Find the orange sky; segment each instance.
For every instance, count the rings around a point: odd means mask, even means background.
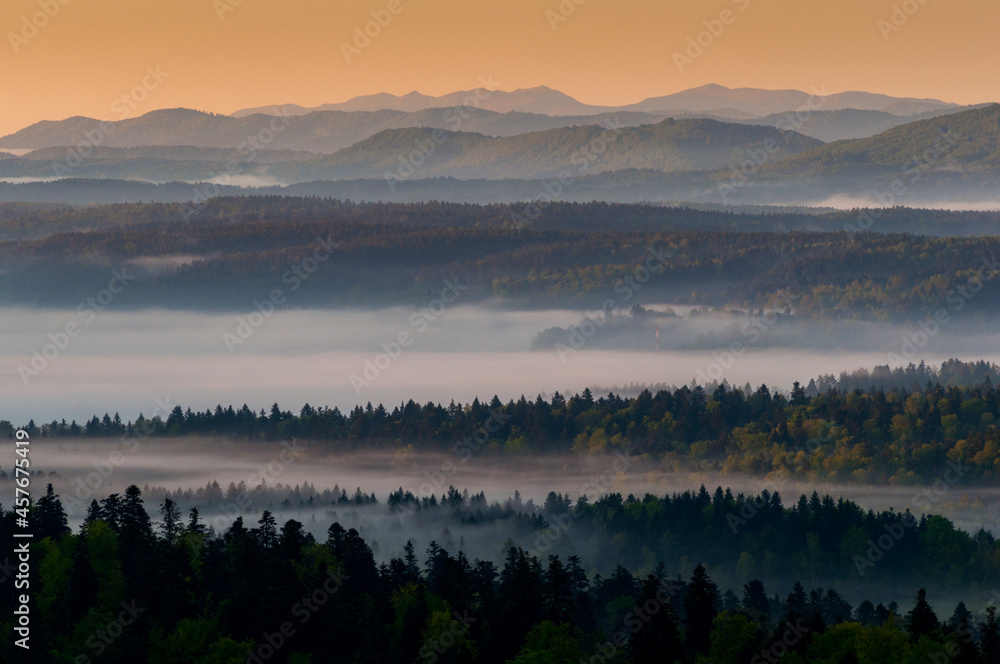
[[[245,107],[287,102],[310,106],[376,92],[437,94],[476,87],[479,76],[492,76],[502,90],[546,84],[593,104],[627,103],[712,82],[734,87],[799,88],[825,86],[826,91],[865,90],[902,96],[933,97],[961,103],[1000,101],[999,2],[991,0],[687,0],[141,0],[3,0],[0,17],[5,44],[0,45],[0,136],[42,119],[56,120],[78,114],[116,120],[158,108],[183,107],[226,113]],[[725,10],[728,23],[699,56],[679,71],[672,56]],[[372,20],[372,10],[392,17],[377,37],[347,61],[340,44],[353,41],[355,27]],[[897,12],[898,29],[884,35],[877,21],[890,21],[894,6],[907,5],[913,15]],[[120,98],[145,81],[150,86],[126,106]],[[549,21],[561,6],[575,10],[553,28]],[[167,75],[158,83],[146,73],[149,66]],[[24,28],[33,15],[40,28]]]

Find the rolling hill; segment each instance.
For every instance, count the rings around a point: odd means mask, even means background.
[[[533,178],[558,176],[561,171],[569,171],[575,175],[629,169],[647,169],[664,172],[716,169],[746,158],[747,151],[774,146],[774,159],[804,151],[819,145],[819,141],[790,132],[783,133],[773,128],[727,123],[706,119],[666,120],[653,125],[612,129],[590,126],[566,128],[502,138],[491,138],[476,134],[439,132],[423,129],[394,130],[383,132],[342,151],[318,160],[315,165],[330,168],[339,174],[352,177],[378,177],[387,171],[406,174],[406,163],[414,167],[413,177],[451,176],[466,179]]]
[[[871,137],[832,142],[794,156],[782,162],[774,162],[765,167],[767,171],[778,173],[841,173],[847,171],[872,171],[895,170],[903,173],[909,169],[963,173],[997,173],[1000,168],[1000,104],[992,104],[970,110],[919,120],[895,127]]]
[[[744,160],[752,150],[778,159],[819,146],[818,140],[773,128],[703,119],[665,120],[649,125],[615,127],[575,126],[503,137],[493,137],[471,132],[454,132],[424,127],[385,130],[330,155],[280,150],[264,150],[251,156],[238,149],[180,147],[96,148],[69,173],[75,177],[147,180],[153,182],[215,180],[218,173],[263,177],[273,184],[328,180],[383,178],[387,172],[397,174],[400,179],[442,177],[491,179],[557,177],[564,172],[579,175],[627,169],[646,169],[658,172],[714,170]],[[68,148],[46,148],[0,164],[0,177],[51,177],[54,173],[52,163],[67,160]]]
[[[324,111],[289,117],[286,124],[278,121],[271,115],[258,114],[236,118],[183,109],[154,111],[138,117],[108,124],[109,130],[102,130],[100,120],[78,117],[56,122],[40,122],[0,139],[0,148],[31,149],[75,145],[82,140],[108,147],[171,146],[195,146],[205,148],[231,148],[249,145],[251,137],[267,148],[329,153],[349,146],[384,130],[411,127],[425,127],[476,132],[491,136],[509,136],[568,126],[605,123],[610,119],[627,126],[655,123],[663,119],[662,115],[637,112],[624,112],[574,116],[553,116],[515,112],[500,113],[476,108],[457,107],[445,109],[431,109],[409,112],[389,110],[367,111]]]
[[[816,138],[826,143],[841,140],[870,137],[892,128],[915,121],[963,111],[966,107],[957,110],[952,108],[930,111],[912,116],[901,116],[883,111],[854,109],[820,110],[798,115],[794,112],[784,112],[751,119],[735,119],[731,121],[793,129],[799,133]]]
[[[166,189],[144,190],[141,198],[181,200],[203,194],[188,182],[210,181],[230,184],[224,191],[235,195],[241,186],[266,188],[257,191],[398,201],[445,200],[478,202],[528,200],[545,192],[545,181],[568,173],[574,184],[559,194],[565,200],[652,201],[685,201],[710,204],[875,205],[887,203],[875,193],[894,186],[903,192],[892,199],[895,203],[979,209],[999,205],[996,193],[1000,180],[1000,105],[995,104],[909,122],[873,136],[824,144],[816,139],[762,125],[703,119],[672,119],[614,130],[592,125],[561,127],[508,136],[418,127],[386,129],[331,154],[286,150],[261,150],[249,158],[240,149],[172,146],[96,149],[69,175],[93,181],[60,187],[55,183],[30,183],[32,179],[52,178],[52,162],[66,159],[67,147],[48,148],[0,160],[0,177],[24,183],[2,186],[1,200],[77,201],[128,200],[141,189],[122,180],[175,183]],[[481,122],[504,121],[507,115],[481,111]],[[769,145],[773,148],[762,163],[747,162],[751,154],[762,155]],[[248,121],[266,115],[237,119],[208,115],[208,121]],[[885,117],[863,112],[870,121],[885,121]],[[298,118],[306,122],[324,112]],[[750,164],[741,174],[733,167]],[[822,122],[834,121],[818,113]]]

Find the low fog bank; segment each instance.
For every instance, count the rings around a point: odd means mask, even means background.
[[[264,509],[326,529],[330,512],[358,513],[356,525],[394,517],[386,513],[386,498],[399,488],[420,497],[443,497],[451,486],[474,495],[483,492],[488,501],[521,500],[527,513],[541,506],[551,490],[575,500],[585,494],[591,501],[609,493],[662,496],[707,487],[710,492],[719,486],[752,496],[764,490],[780,493],[786,506],[813,492],[851,500],[868,509],[945,515],[969,533],[983,528],[1000,535],[1000,488],[960,482],[943,487],[941,482],[903,486],[842,485],[714,472],[668,472],[656,461],[626,454],[562,455],[464,455],[415,451],[409,446],[371,452],[337,451],[333,445],[301,441],[267,442],[238,442],[223,438],[204,439],[94,440],[71,439],[57,442],[41,439],[32,442],[33,467],[42,473],[32,480],[37,494],[51,481],[75,524],[81,522],[91,500],[124,490],[130,483],[143,487],[152,512],[168,493],[186,509],[198,507],[206,521],[216,520],[217,529],[237,514],[254,519]],[[434,537],[434,533],[411,533],[407,537]],[[356,501],[358,490],[366,501]]]
[[[883,348],[907,360],[903,342],[923,329],[918,324],[909,326],[856,320],[830,320],[802,319],[786,312],[759,309],[751,311],[722,307],[687,307],[685,311],[669,306],[637,306],[627,313],[592,313],[568,326],[551,327],[539,332],[532,341],[532,349],[568,354],[577,350],[692,351],[727,351],[739,353],[770,348],[812,350],[820,352],[861,351]],[[992,352],[1000,339],[1000,316],[950,320],[943,335],[939,326],[933,337],[933,349],[942,352],[978,355]],[[918,351],[931,345],[917,343],[913,350]]]
[[[465,461],[448,454],[414,454],[405,448],[371,453],[327,453],[320,445],[249,443],[205,439],[143,443],[131,450],[117,441],[37,441],[32,444],[33,466],[41,471],[31,482],[38,496],[50,481],[68,512],[73,530],[81,525],[89,502],[123,490],[133,482],[142,488],[145,504],[154,522],[160,519],[159,508],[167,496],[178,503],[186,523],[191,507],[198,507],[201,522],[220,535],[240,517],[248,529],[256,526],[263,510],[271,511],[279,525],[294,518],[321,542],[333,522],[356,529],[372,548],[378,563],[400,556],[409,540],[422,561],[432,540],[450,552],[502,564],[509,546],[519,546],[545,561],[548,555],[581,555],[590,574],[607,574],[623,562],[622,551],[643,547],[642,542],[625,547],[618,536],[611,540],[589,526],[575,526],[564,502],[554,511],[546,511],[546,497],[551,490],[567,495],[571,503],[586,493],[590,503],[611,493],[661,496],[719,486],[750,496],[765,490],[780,493],[786,508],[813,492],[848,499],[867,509],[944,515],[972,534],[981,527],[999,534],[1000,488],[951,485],[944,494],[934,495],[934,485],[904,487],[811,485],[798,482],[777,482],[740,475],[662,472],[654,462],[622,455],[493,457],[478,454]],[[834,587],[855,605],[864,598],[912,602],[913,583],[896,584],[857,577],[825,578],[801,578],[809,587]],[[684,541],[672,541],[668,574],[688,576],[699,555]],[[746,580],[738,568],[734,561],[709,570],[721,587],[740,589]],[[937,593],[935,599],[950,610],[960,598],[977,607],[990,598],[977,592],[950,585],[953,596]],[[433,494],[437,505],[415,509],[412,503],[390,504],[389,494],[400,488],[422,498]],[[760,576],[769,589],[791,587],[792,571],[777,569]],[[625,563],[636,574],[652,572],[653,558],[632,552]],[[732,514],[752,521],[753,512]],[[10,478],[0,484],[13,492]]]
[[[620,340],[601,330],[560,347],[554,342],[538,345],[539,332],[557,327],[567,331],[592,312],[568,310],[513,311],[485,306],[454,306],[440,311],[400,307],[376,310],[285,310],[262,316],[249,304],[243,315],[164,311],[115,312],[112,306],[86,316],[72,310],[2,309],[0,315],[0,418],[21,424],[62,419],[84,421],[95,415],[119,413],[124,420],[153,416],[164,404],[200,410],[244,402],[257,411],[276,403],[297,413],[304,403],[348,409],[364,403],[395,405],[409,400],[465,403],[498,395],[504,401],[537,394],[574,393],[596,384],[687,384],[726,380],[731,384],[766,384],[788,391],[795,380],[805,383],[816,376],[893,363],[894,359],[938,364],[950,358],[1000,360],[1000,334],[993,325],[956,319],[928,340],[919,328],[854,322],[768,324],[765,318],[744,331],[744,322],[710,316],[689,317],[661,328],[659,353],[655,352],[655,322],[627,332]],[[77,325],[77,336],[68,339],[63,332],[69,324]],[[728,350],[734,340],[742,344],[736,356]],[[678,313],[690,313],[690,307],[675,307]],[[651,303],[650,308],[665,309],[668,305]]]
[[[945,199],[921,198],[918,208],[948,211],[1000,211],[1000,199],[990,198],[988,193],[984,192],[985,198],[981,199]],[[835,194],[826,198],[808,201],[803,204],[809,207],[830,208],[839,210],[888,208],[894,205],[887,205],[873,196],[859,196],[847,194]],[[913,201],[907,200],[907,205],[916,206]]]

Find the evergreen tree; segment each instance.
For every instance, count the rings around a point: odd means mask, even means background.
[[[51,537],[57,539],[70,531],[66,514],[59,499],[58,495],[54,493],[53,486],[50,482],[47,486],[45,495],[39,498],[35,506],[35,527],[36,533],[39,538]]]
[[[686,630],[686,641],[688,649],[694,653],[701,654],[707,654],[709,647],[713,621],[718,611],[720,602],[718,588],[710,579],[704,566],[699,564],[695,569],[687,587],[687,591],[684,602],[685,614],[684,623]]]
[[[939,621],[926,599],[926,590],[922,588],[918,590],[916,603],[913,609],[907,614],[906,625],[912,641],[916,642],[921,635],[930,635],[934,632],[939,629]]]
[[[985,664],[990,664],[996,662],[1000,662],[1000,624],[998,624],[997,611],[996,606],[991,605],[986,608],[986,616],[981,630],[980,649],[982,660]]]
[[[663,584],[663,580],[656,575],[650,574],[643,583],[638,608],[643,610],[642,619],[634,618],[630,626],[633,631],[629,644],[629,650],[633,664],[670,664],[676,661],[684,661],[684,648],[676,618]]]
[[[181,511],[175,502],[169,497],[165,497],[160,509],[162,522],[159,525],[159,531],[162,536],[168,543],[173,544],[182,532],[181,515]]]
[[[186,527],[187,532],[192,534],[199,535],[205,533],[205,527],[200,520],[200,513],[197,507],[192,507],[189,511],[189,521]]]
[[[102,508],[95,498],[88,507],[86,516],[81,527],[81,529],[102,520]]]
[[[861,603],[856,610],[855,615],[857,621],[864,626],[868,626],[876,624],[876,609],[870,600],[865,599]]]
[[[254,529],[253,532],[259,545],[263,550],[268,551],[272,549],[277,545],[278,537],[276,521],[272,513],[268,510],[264,510],[258,522],[258,528]]]
[[[740,609],[749,617],[757,623],[762,631],[766,632],[770,631],[771,617],[771,607],[763,583],[756,578],[745,585]]]

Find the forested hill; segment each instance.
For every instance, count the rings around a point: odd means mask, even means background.
[[[1000,165],[1000,103],[942,116],[920,120],[890,129],[873,137],[835,142],[817,148],[806,153],[766,165],[765,170],[785,173],[808,172],[812,173],[846,171],[853,168],[902,170],[908,176],[912,175],[911,169],[928,164],[936,169],[966,172],[995,172]]]
[[[360,203],[342,199],[269,195],[265,196],[226,196],[214,198],[196,204],[136,203],[80,206],[46,203],[0,203],[0,233],[11,239],[30,239],[67,231],[104,229],[135,225],[171,225],[181,222],[198,225],[271,222],[344,221],[363,223],[399,222],[419,226],[502,228],[518,225],[536,230],[587,231],[688,231],[786,232],[793,231],[902,233],[938,236],[981,236],[1000,235],[1000,213],[985,211],[955,211],[906,208],[838,210],[775,207],[772,211],[759,212],[755,207],[722,209],[598,202],[580,203],[557,201],[547,203],[471,204],[438,202],[424,203]]]
[[[468,557],[460,546],[430,540],[423,563],[411,541],[379,565],[369,540],[335,521],[315,535],[298,520],[280,521],[267,509],[246,522],[240,515],[221,533],[210,533],[197,509],[185,516],[173,499],[164,499],[154,522],[137,485],[93,502],[79,533],[70,532],[59,497],[49,488],[30,512],[38,536],[32,542],[32,644],[45,644],[10,661],[38,662],[85,661],[214,664],[265,661],[298,664],[327,661],[546,664],[604,661],[627,663],[731,664],[781,659],[785,664],[863,662],[906,664],[953,661],[965,664],[994,664],[1000,656],[1000,631],[994,606],[981,608],[998,576],[998,543],[985,531],[972,538],[938,516],[918,521],[908,514],[865,512],[849,501],[803,497],[794,507],[785,508],[775,494],[763,493],[742,505],[724,490],[638,499],[612,494],[593,503],[570,506],[554,493],[534,515],[491,509],[475,499],[468,505],[460,494],[430,509],[397,511],[398,519],[420,522],[428,512],[445,512],[457,529],[495,520],[515,531],[535,531],[534,548],[508,546],[501,561]],[[595,537],[621,557],[612,569],[597,573],[589,556],[563,550]],[[695,556],[705,546],[731,585],[724,590]],[[0,593],[3,628],[9,635],[16,619],[14,593]],[[0,534],[9,539],[14,531],[14,512],[1,510]],[[815,580],[845,574],[837,589],[820,587]],[[648,541],[632,571],[621,560],[634,560],[633,544]],[[0,640],[0,655],[14,656],[12,639]],[[802,572],[805,583],[769,579]],[[887,591],[884,579],[896,579],[906,585]],[[942,584],[952,596],[946,605],[940,601]],[[859,599],[846,600],[845,583]]]
[[[701,386],[641,393],[633,398],[592,395],[589,390],[567,398],[557,393],[549,399],[520,400],[422,405],[411,400],[394,407],[359,405],[346,414],[335,408],[304,406],[296,414],[274,405],[269,412],[221,406],[199,413],[177,405],[168,416],[124,422],[117,416],[95,416],[84,424],[66,421],[24,425],[32,434],[49,437],[131,437],[225,436],[246,439],[309,439],[332,449],[397,449],[411,444],[415,449],[496,455],[571,452],[583,454],[622,451],[660,461],[666,470],[705,469],[761,475],[773,473],[816,481],[909,484],[934,480],[952,463],[963,467],[963,482],[994,482],[1000,478],[1000,392],[995,365],[953,365],[954,376],[986,373],[984,383],[963,387],[928,384],[921,387],[820,392],[812,385],[809,391],[797,384],[788,396],[765,387],[736,389],[721,385],[707,392]],[[484,442],[468,442],[489,422],[491,431]],[[9,422],[1,422],[0,436],[11,436],[14,430]],[[911,367],[914,383],[924,377]]]
[[[435,205],[370,207],[296,199],[267,199],[257,211],[247,205],[219,203],[210,219],[202,219],[200,208],[187,208],[192,223],[168,219],[171,206],[113,206],[99,211],[124,225],[87,232],[67,232],[19,242],[0,242],[0,305],[76,306],[105,286],[112,271],[126,269],[135,277],[115,300],[115,308],[160,307],[239,311],[283,284],[290,284],[295,268],[325,245],[320,254],[329,256],[296,288],[294,307],[421,305],[449,278],[467,284],[463,305],[491,299],[516,307],[600,308],[637,274],[643,283],[640,295],[616,303],[673,302],[744,308],[773,306],[784,296],[795,300],[795,316],[916,323],[961,298],[964,320],[986,319],[1000,308],[1000,292],[989,284],[999,271],[1000,237],[950,238],[854,232],[747,232],[615,230],[548,230],[534,227],[530,207]],[[719,212],[664,211],[656,208],[566,205],[558,212],[567,223],[579,209],[583,226],[613,226],[620,214],[624,225],[658,224],[658,219],[706,219],[709,226],[722,220],[738,224],[741,220]],[[50,216],[69,225],[93,212],[33,211],[25,223],[36,225]],[[315,206],[340,208],[332,220],[314,213]],[[133,223],[147,210],[159,222]]]

